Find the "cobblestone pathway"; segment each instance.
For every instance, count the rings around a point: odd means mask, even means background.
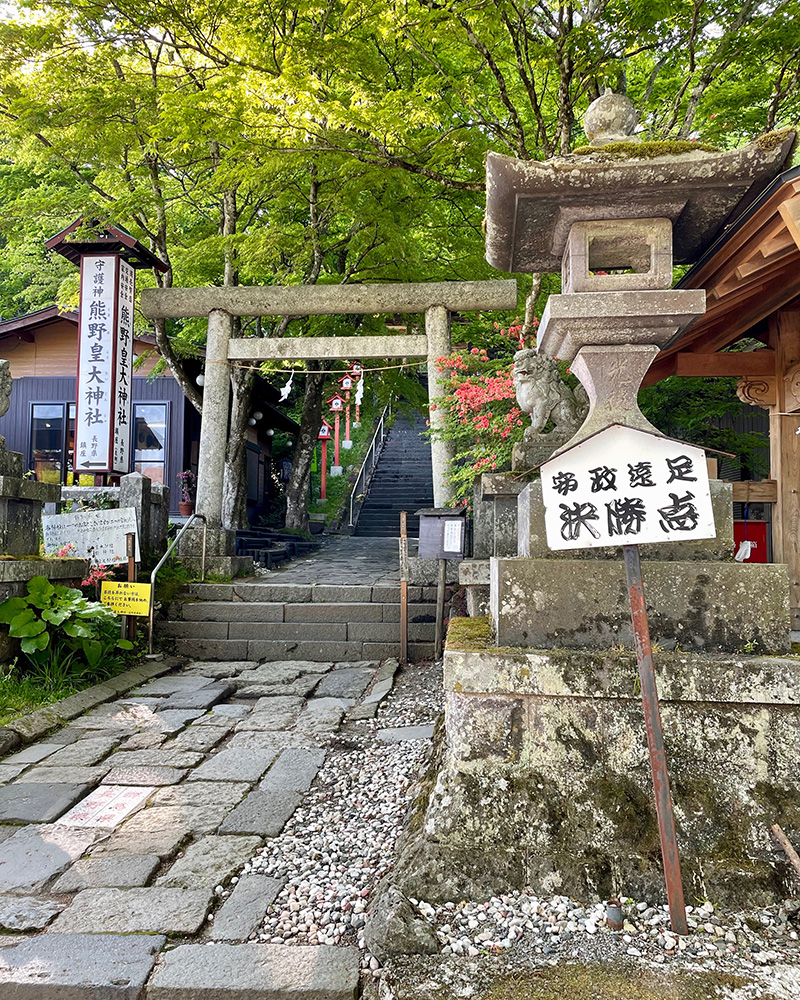
[[[271,581],[289,584],[315,584],[324,576],[325,585],[359,584],[368,585],[398,585],[400,581],[398,539],[345,536],[325,538],[323,548],[317,552],[284,565],[273,571],[265,571],[265,576]],[[409,555],[416,555],[417,539],[409,539]],[[324,560],[324,574],[320,574],[320,564]],[[259,582],[264,582],[263,576]]]
[[[331,751],[343,719],[371,720],[391,686],[397,662],[332,663],[292,662],[196,662],[176,672],[160,676],[72,721],[70,725],[0,761],[0,929],[0,995],[11,1000],[76,1000],[83,997],[170,1000],[206,997],[319,997],[342,1000],[356,996],[361,961],[356,932],[362,920],[338,912],[342,923],[316,933],[283,933],[274,917],[264,917],[278,896],[295,899],[293,876],[270,847],[303,801]],[[242,691],[267,687],[269,696],[244,698]]]

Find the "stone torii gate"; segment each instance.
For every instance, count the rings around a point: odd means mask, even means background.
[[[203,413],[198,463],[197,512],[205,517],[208,531],[224,533],[221,526],[223,486],[230,394],[228,363],[258,363],[270,360],[343,360],[396,357],[427,358],[430,401],[444,394],[437,381],[436,359],[450,352],[450,315],[451,311],[506,310],[517,308],[517,281],[507,280],[402,284],[171,288],[142,290],[141,307],[147,319],[208,318]],[[425,314],[425,334],[409,335],[280,338],[232,337],[232,316],[257,317],[363,314],[416,314]],[[431,440],[435,506],[443,506],[452,494],[446,481],[449,464],[455,456],[452,443],[435,437]],[[231,551],[224,541],[209,554],[224,555]],[[437,409],[430,415],[433,428],[442,418]]]

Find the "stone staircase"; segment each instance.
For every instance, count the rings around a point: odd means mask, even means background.
[[[317,662],[375,660],[398,656],[400,639],[400,586],[255,583],[192,584],[179,599],[169,605],[167,619],[158,623],[156,632],[165,647],[177,655],[203,660],[248,661],[305,660]],[[436,587],[409,586],[409,660],[417,661],[433,657]]]
[[[389,433],[358,518],[354,534],[358,536],[399,536],[399,512],[405,510],[409,512],[407,528],[409,536],[418,537],[418,519],[412,515],[419,509],[433,507],[433,486],[430,442],[421,436],[427,430],[422,417],[410,418],[400,415]]]

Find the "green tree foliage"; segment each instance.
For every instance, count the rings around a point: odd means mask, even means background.
[[[76,217],[115,219],[145,241],[170,267],[148,280],[166,285],[339,283],[494,277],[484,260],[481,227],[486,150],[539,159],[563,153],[582,141],[581,112],[607,85],[630,92],[649,138],[699,139],[730,147],[799,117],[800,29],[795,0],[724,2],[720,0],[612,0],[496,2],[409,0],[221,1],[28,0],[0,25],[0,313],[74,300],[76,284],[67,264],[44,258],[40,240]],[[242,516],[243,441],[254,374],[236,369],[225,499],[227,520],[234,525]],[[197,409],[202,397],[184,365],[204,344],[205,323],[190,321],[154,324],[159,351]],[[344,317],[334,321],[278,318],[241,324],[235,333],[250,336],[311,336],[332,331],[367,332],[375,321]],[[293,490],[300,499],[307,494],[298,460]],[[307,377],[312,394],[321,392],[321,380]],[[309,421],[317,419],[317,400],[305,410]],[[303,500],[292,516],[302,528]],[[309,424],[299,440],[314,438]]]

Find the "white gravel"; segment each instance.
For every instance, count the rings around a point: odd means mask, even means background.
[[[262,942],[297,944],[360,944],[365,912],[373,889],[394,864],[396,842],[409,807],[409,787],[417,780],[430,754],[430,739],[385,745],[373,734],[381,728],[435,723],[441,704],[441,670],[430,667],[415,667],[398,680],[398,687],[380,708],[377,718],[354,723],[331,738],[326,760],[311,789],[280,836],[272,839],[243,870],[288,880],[268,912],[261,929],[253,938]]]

